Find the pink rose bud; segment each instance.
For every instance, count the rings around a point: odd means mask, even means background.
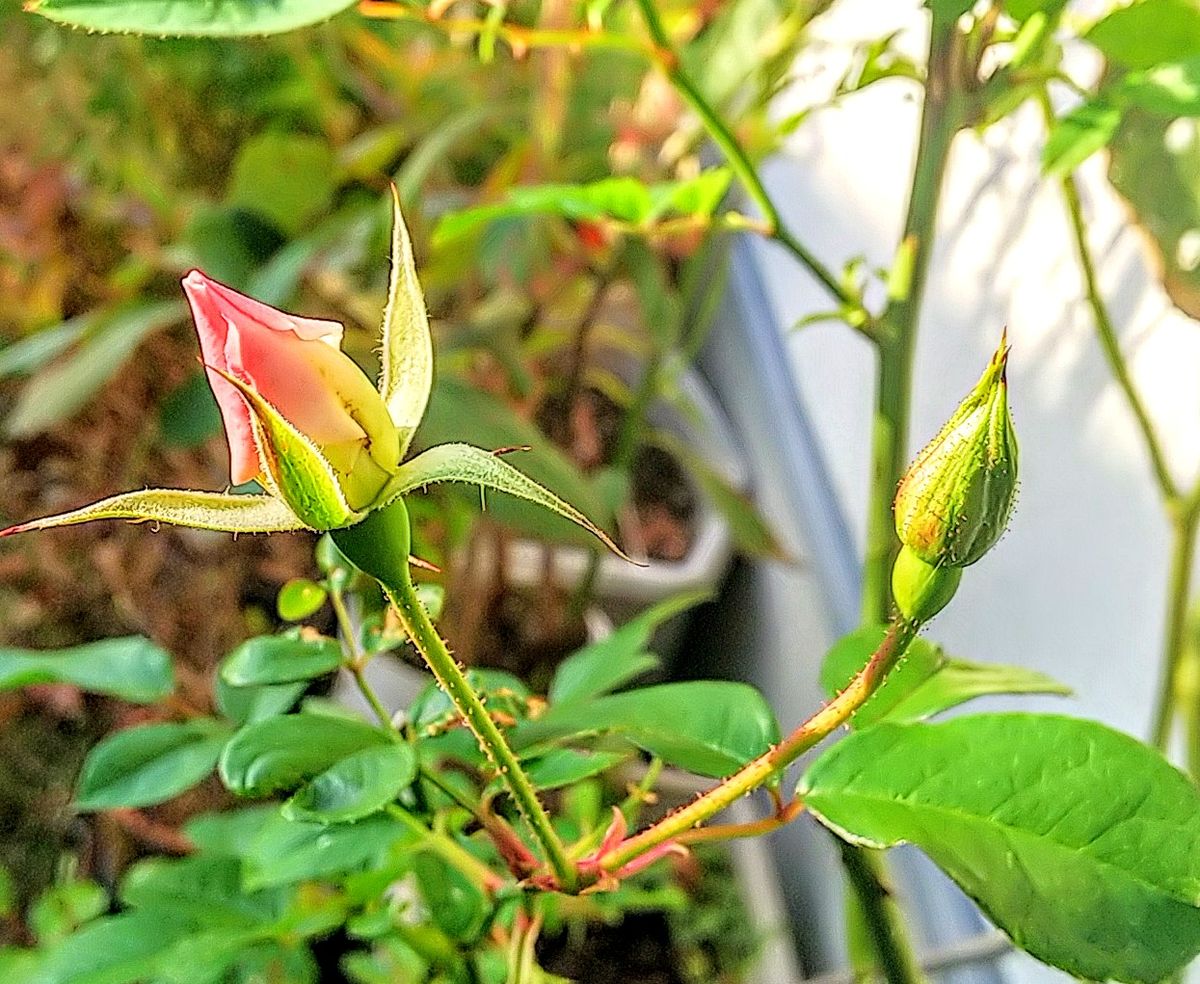
[[[356,513],[373,504],[400,463],[399,439],[385,403],[363,371],[339,349],[344,327],[335,322],[290,315],[245,296],[193,269],[182,282],[195,324],[210,385],[218,402],[230,450],[232,484],[258,479],[281,494],[291,507],[314,528],[326,528],[352,520],[345,507]],[[332,475],[345,503],[324,502],[319,485]],[[298,459],[297,447],[310,457],[313,450],[329,475],[312,476],[309,462]],[[280,436],[289,424],[295,434]]]

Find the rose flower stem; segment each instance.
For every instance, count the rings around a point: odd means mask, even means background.
[[[770,749],[691,803],[626,841],[600,859],[600,867],[607,871],[615,871],[657,846],[680,835],[707,820],[765,782],[839,727],[872,695],[903,655],[919,628],[917,623],[897,617],[890,625],[887,635],[865,665],[842,692],[803,723],[780,744]]]
[[[577,883],[576,869],[514,752],[438,633],[415,590],[408,568],[410,537],[409,518],[402,499],[398,499],[386,508],[370,513],[361,523],[332,533],[335,541],[346,557],[377,580],[387,593],[405,630],[476,739],[511,795],[539,844],[561,889],[573,892]]]

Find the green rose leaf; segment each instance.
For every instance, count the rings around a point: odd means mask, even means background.
[[[810,766],[797,791],[811,811],[827,825],[854,843],[883,848],[908,841],[919,846],[979,903],[992,920],[1033,956],[1083,979],[1158,982],[1186,964],[1200,948],[1200,792],[1158,754],[1126,736],[1095,723],[1051,715],[995,714],[966,717],[939,724],[883,724],[859,732],[835,745]]]
[[[96,32],[141,34],[156,37],[231,37],[280,33],[312,25],[328,19],[353,5],[354,0],[276,0],[267,4],[257,0],[221,0],[214,2],[191,0],[44,0],[35,0],[29,9],[51,20],[74,27]]]
[[[126,637],[85,644],[65,649],[39,651],[0,647],[0,691],[38,683],[69,683],[87,691],[108,694],[139,703],[152,703],[169,695],[175,689],[170,655],[145,637]]]
[[[548,698],[553,704],[595,697],[617,689],[637,677],[660,666],[658,657],[646,651],[654,631],[661,623],[709,598],[708,592],[689,592],[665,600],[645,610],[606,637],[579,649],[560,664],[549,687]]]
[[[332,823],[353,821],[376,812],[394,800],[401,791],[412,783],[417,773],[417,757],[410,745],[393,743],[388,745],[365,748],[346,757],[319,775],[293,795],[284,806],[284,815],[290,819]]]
[[[362,749],[391,742],[389,736],[377,728],[353,719],[306,713],[269,718],[243,728],[229,741],[220,757],[219,770],[222,780],[231,791],[241,796],[262,796],[285,790],[292,790],[326,770],[340,760]]]
[[[340,645],[334,638],[301,634],[256,637],[246,641],[231,652],[222,665],[221,676],[226,683],[238,687],[287,683],[319,677],[338,669],[344,656]]]
[[[701,775],[716,777],[727,775],[780,741],[779,727],[769,706],[756,690],[744,684],[722,681],[695,681],[660,685],[584,701],[552,705],[540,718],[512,729],[513,743],[519,750],[547,740],[595,732],[611,732],[624,736],[632,743],[669,763]]]
[[[884,684],[851,718],[851,727],[863,728],[882,720],[895,721],[921,720],[980,696],[1003,694],[1043,694],[1068,695],[1071,690],[1043,673],[1019,667],[977,663],[950,658],[938,645],[918,637],[910,645],[904,658],[888,677]],[[835,643],[825,658],[820,675],[821,687],[831,697],[842,690],[883,641],[886,631],[884,626],[867,626],[854,631]]]
[[[156,723],[130,728],[113,734],[91,749],[82,767],[75,807],[85,811],[122,807],[143,807],[163,802],[196,785],[214,769],[229,734],[227,726],[213,719],[199,719],[182,723]]]

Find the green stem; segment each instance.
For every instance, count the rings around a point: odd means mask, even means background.
[[[420,839],[424,848],[438,855],[474,883],[489,892],[504,886],[504,881],[483,862],[446,835],[430,829],[402,808],[392,805],[387,808],[388,814]]]
[[[1165,623],[1163,669],[1153,731],[1153,742],[1164,754],[1168,748],[1175,715],[1182,713],[1189,721],[1189,758],[1193,755],[1197,727],[1196,722],[1194,685],[1187,679],[1185,654],[1188,648],[1186,637],[1186,619],[1192,571],[1195,554],[1198,515],[1195,509],[1172,514],[1172,545],[1168,584],[1168,599]],[[1198,774],[1192,762],[1192,773]]]
[[[878,351],[876,400],[871,457],[872,466],[862,604],[862,621],[869,623],[885,622],[891,607],[890,571],[899,548],[892,512],[894,493],[907,465],[912,371],[919,316],[932,252],[941,187],[953,138],[962,126],[968,106],[955,78],[963,38],[953,23],[934,16],[931,31],[926,89],[916,159],[904,228],[893,265],[888,304],[880,318],[877,336]]]
[[[1101,346],[1112,373],[1122,391],[1139,428],[1161,493],[1166,501],[1179,496],[1179,491],[1167,464],[1166,457],[1147,409],[1136,387],[1121,349],[1116,331],[1099,288],[1095,265],[1087,239],[1085,222],[1077,184],[1072,173],[1062,177],[1061,188],[1089,305]],[[1043,107],[1050,120],[1054,118],[1048,100],[1043,91]]]
[[[878,353],[876,403],[873,428],[867,538],[863,575],[862,618],[867,624],[885,621],[892,607],[890,575],[899,547],[893,520],[893,495],[907,465],[912,373],[919,317],[933,248],[941,189],[953,138],[964,124],[970,108],[959,78],[964,38],[953,22],[934,13],[931,24],[927,78],[916,157],[904,227],[889,280],[889,299],[875,332]],[[861,914],[875,962],[890,984],[912,984],[923,979],[898,907],[887,890],[883,858],[869,855],[866,849],[843,843],[841,848],[853,897]]]
[[[600,867],[607,871],[614,871],[655,847],[676,838],[720,812],[737,800],[763,784],[843,724],[874,693],[903,654],[916,634],[918,625],[898,618],[892,623],[886,636],[868,662],[842,692],[793,731],[788,737],[692,802],[627,840],[600,859]]]
[[[344,596],[340,590],[334,588],[330,593],[330,598],[342,636],[343,644],[348,651],[349,661],[345,668],[350,672],[360,693],[371,708],[381,725],[394,735],[399,737],[399,730],[396,726],[391,715],[365,677],[365,665],[367,660],[358,643],[357,629],[346,606]]]
[[[578,874],[522,766],[432,623],[414,588],[408,566],[410,532],[408,515],[401,498],[390,505],[369,515],[360,524],[332,532],[339,549],[354,563],[379,581],[392,603],[405,630],[495,768],[540,846],[560,886],[567,891],[574,890]]]
[[[670,81],[687,104],[697,115],[709,136],[722,152],[733,172],[762,213],[767,225],[767,234],[791,253],[839,304],[855,311],[861,310],[861,302],[847,291],[821,262],[788,231],[755,166],[728,126],[683,68],[679,52],[674,46],[663,24],[653,0],[636,0],[651,37],[660,54],[658,61]]]

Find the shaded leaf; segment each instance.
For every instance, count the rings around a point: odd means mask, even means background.
[[[780,738],[777,720],[761,695],[749,685],[723,681],[696,681],[660,685],[584,701],[552,705],[541,717],[512,729],[513,745],[520,750],[547,740],[598,732],[609,732],[622,735],[637,746],[669,763],[699,774],[717,777],[727,775],[763,752]]]
[[[341,759],[364,748],[389,743],[389,737],[380,729],[352,719],[308,713],[301,713],[269,718],[243,728],[229,741],[220,757],[219,769],[222,780],[233,793],[245,796],[261,796],[284,790],[291,790],[324,771]]]
[[[224,682],[237,687],[284,683],[306,680],[327,674],[339,668],[343,660],[342,647],[336,640],[326,637],[304,633],[297,635],[259,636],[246,641],[233,650],[222,664],[221,675]]]
[[[170,655],[145,637],[132,636],[98,641],[64,649],[38,651],[13,648],[0,648],[0,691],[40,683],[69,683],[88,691],[113,695],[136,703],[152,703],[169,695],[175,687]]]
[[[183,301],[137,303],[95,316],[89,323],[89,329],[79,346],[57,363],[39,373],[25,386],[5,423],[7,433],[13,437],[26,437],[47,429],[75,414],[116,374],[147,336],[180,320],[186,311]]]
[[[607,636],[583,647],[565,659],[556,670],[548,691],[549,701],[559,703],[595,697],[619,688],[642,674],[658,667],[659,659],[646,650],[655,629],[670,618],[710,598],[709,592],[701,591],[681,594],[665,600],[641,612]]]
[[[853,842],[879,847],[907,841],[917,844],[954,879],[1017,944],[1040,959],[1077,976],[1094,980],[1159,981],[1187,963],[1200,948],[1200,796],[1188,779],[1149,748],[1099,724],[1050,715],[1000,714],[965,717],[941,724],[883,724],[857,733],[833,746],[811,766],[798,789],[810,811]]]
[[[78,810],[89,811],[120,807],[140,807],[160,803],[177,795],[197,784],[213,771],[229,734],[227,727],[211,718],[180,723],[159,723],[139,726],[120,731],[103,740],[89,751],[81,771],[75,805]]]
[[[527,776],[537,789],[548,790],[571,786],[583,780],[603,773],[629,758],[631,753],[580,750],[568,748],[551,749],[545,754],[523,762]],[[494,785],[497,790],[502,788],[498,780]]]
[[[233,164],[225,199],[230,203],[265,217],[279,229],[291,235],[304,231],[312,217],[328,208],[335,190],[334,153],[326,141],[318,137],[290,132],[269,131],[254,136],[242,144]]]

